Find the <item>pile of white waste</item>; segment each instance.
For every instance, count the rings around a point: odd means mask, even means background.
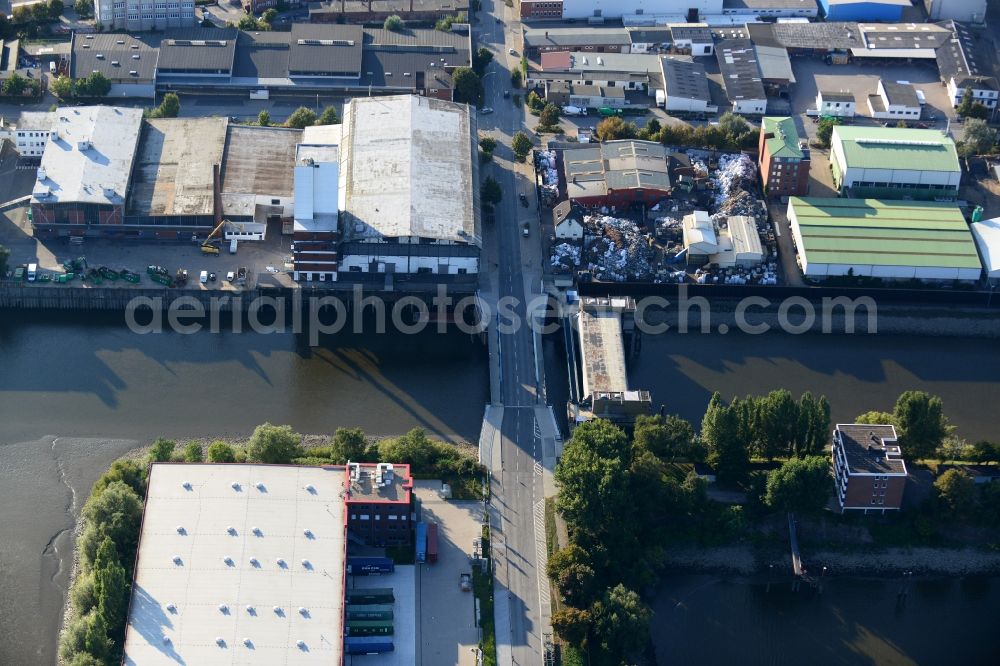
[[[647,237],[633,221],[602,215],[588,216],[584,220],[587,231],[587,239],[583,260],[587,268],[598,280],[617,281],[648,280],[653,276],[652,265],[654,254]]]
[[[566,243],[561,243],[552,247],[551,265],[555,268],[560,268],[568,270],[574,270],[580,265],[581,249],[577,246]]]
[[[681,220],[667,216],[655,218],[655,228],[658,235],[667,235],[672,230],[678,230],[682,228],[682,220]]]
[[[558,195],[558,173],[556,167],[556,155],[554,151],[538,151],[536,165],[542,181],[542,189],[547,190],[554,195]]]
[[[720,156],[717,170],[711,175],[715,187],[714,210],[720,209],[727,199],[741,191],[752,191],[755,186],[756,171],[752,162],[746,155],[742,154]]]
[[[692,167],[695,172],[696,176],[703,177],[707,177],[709,174],[709,170],[707,166],[703,161],[692,159],[691,163]]]

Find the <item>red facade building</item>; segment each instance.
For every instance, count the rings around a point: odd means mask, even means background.
[[[348,513],[348,531],[352,538],[373,546],[405,545],[411,543],[413,481],[408,464],[375,463],[348,463],[350,489],[346,498]]]
[[[810,161],[809,149],[800,146],[800,141],[793,119],[788,117],[763,117],[759,140],[759,168],[765,192],[771,197],[804,196],[808,193]]]
[[[908,472],[898,442],[895,429],[893,425],[838,424],[833,434],[832,456],[837,500],[841,511],[883,512],[900,509]]]

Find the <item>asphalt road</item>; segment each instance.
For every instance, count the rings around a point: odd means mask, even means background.
[[[493,114],[479,116],[479,129],[492,135],[499,142],[494,164],[486,169],[499,183],[504,196],[496,209],[497,270],[492,273],[500,299],[513,298],[512,312],[520,325],[506,329],[507,317],[501,316],[500,337],[501,398],[505,409],[501,427],[502,473],[493,479],[492,503],[499,508],[502,532],[495,548],[498,580],[508,593],[507,603],[497,603],[497,613],[508,613],[508,617],[497,617],[498,646],[510,645],[497,651],[502,664],[530,665],[543,664],[543,627],[539,587],[545,574],[537,569],[535,509],[544,499],[535,407],[540,402],[538,384],[544,380],[537,375],[533,332],[527,325],[526,303],[540,288],[540,272],[538,268],[539,228],[534,189],[526,168],[513,163],[509,144],[513,134],[525,126],[525,112],[502,93],[510,88],[510,71],[519,65],[519,55],[509,55],[508,48],[518,48],[514,36],[520,28],[501,0],[486,0],[479,24],[478,41],[492,49],[495,57],[484,77],[484,106],[494,108]],[[523,192],[530,206],[523,206],[518,199]],[[523,236],[523,224],[529,224],[529,236]],[[509,636],[501,635],[509,627]]]

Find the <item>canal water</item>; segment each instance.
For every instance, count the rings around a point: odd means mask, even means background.
[[[312,349],[295,334],[133,334],[116,317],[5,313],[0,313],[0,523],[5,531],[0,543],[0,664],[53,664],[56,632],[69,568],[71,515],[85,499],[93,482],[115,457],[158,436],[187,437],[244,436],[260,422],[289,423],[302,433],[329,434],[338,426],[358,426],[373,434],[395,435],[418,425],[441,437],[475,441],[488,394],[488,369],[484,346],[463,334],[403,336],[342,333]],[[941,395],[952,420],[967,439],[997,437],[991,405],[1000,404],[1000,358],[993,341],[893,337],[735,336],[669,335],[645,339],[642,352],[630,368],[632,387],[651,389],[655,401],[696,422],[716,388],[728,396],[762,392],[779,387],[828,395],[837,421],[871,409],[888,409],[900,391],[916,387]],[[708,592],[742,584],[718,582],[687,598],[688,602],[715,605],[731,616],[732,631],[747,631],[756,623],[780,623],[785,611],[765,605],[759,608]],[[857,663],[857,646],[846,638],[833,642],[825,614],[799,629],[830,648],[833,663]],[[565,403],[565,365],[557,339],[545,340],[550,402],[559,416]],[[985,593],[992,612],[957,593],[949,612],[973,629],[996,612],[1000,592],[992,580]],[[867,619],[863,589],[836,611],[844,624],[886,631]],[[708,630],[679,632],[664,625],[660,633],[672,637],[670,649],[695,650],[697,643],[720,643]],[[931,633],[920,628],[921,636],[895,637],[892,643],[907,646]],[[760,648],[761,659],[780,654],[778,643]],[[699,661],[666,659],[663,663],[690,663]],[[739,594],[753,598],[751,586]]]
[[[983,577],[913,581],[904,599],[900,600],[900,581],[871,579],[827,579],[821,595],[810,589],[792,593],[789,579],[767,586],[765,582],[700,575],[667,576],[657,594],[651,631],[659,664],[680,664],[766,666],[778,664],[900,666],[904,665],[983,666],[999,663],[1000,639],[996,630],[1000,609],[1000,579]]]

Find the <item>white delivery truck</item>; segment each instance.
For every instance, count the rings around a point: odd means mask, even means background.
[[[229,249],[230,254],[237,254],[238,243],[238,239],[233,238],[231,241]]]
[[[27,271],[27,280],[30,282],[34,282],[37,277],[37,263],[29,263]]]
[[[261,90],[256,90],[250,91],[250,100],[269,100],[269,91],[265,89]]]

